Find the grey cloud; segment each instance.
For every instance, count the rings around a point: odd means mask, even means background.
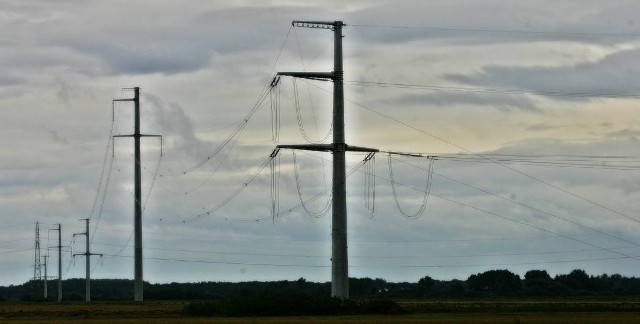
[[[203,143],[196,137],[192,121],[181,106],[175,103],[168,103],[155,95],[143,93],[143,98],[151,105],[146,109],[151,117],[151,124],[149,128],[161,131],[166,134],[170,134],[168,144],[181,150],[188,151],[184,153],[192,154],[196,153]]]
[[[640,33],[635,23],[636,18],[633,13],[640,10],[640,4],[632,2],[615,3],[597,8],[587,8],[581,3],[548,1],[548,6],[543,0],[534,3],[520,2],[505,7],[500,1],[464,2],[436,1],[416,2],[395,2],[360,10],[351,16],[354,25],[360,24],[378,26],[406,26],[410,28],[379,28],[355,27],[354,32],[367,41],[386,43],[399,43],[417,40],[446,40],[451,44],[468,45],[494,43],[551,41],[571,41],[588,43],[609,44],[621,43],[640,38]],[[564,21],[561,26],[554,25],[557,20]],[[397,17],[403,17],[400,24]],[[609,17],[621,18],[613,20]],[[557,6],[563,7],[559,11]]]
[[[482,72],[467,75],[458,73],[443,75],[445,79],[469,85],[480,86],[496,86],[508,89],[515,89],[536,92],[559,99],[570,100],[575,100],[606,95],[634,95],[640,87],[640,50],[635,49],[621,51],[608,55],[599,61],[559,67],[525,67],[492,65],[484,67]],[[564,93],[571,94],[567,96],[561,95]],[[548,92],[561,93],[557,95]]]
[[[404,95],[392,101],[402,104],[419,105],[433,105],[446,106],[459,104],[473,106],[487,106],[495,108],[502,111],[509,111],[513,109],[522,109],[532,111],[539,111],[534,102],[530,99],[522,96],[518,96],[487,94],[461,93],[453,93],[443,92],[434,94],[414,94]]]
[[[113,74],[132,74],[165,73],[169,74],[176,73],[193,71],[208,65],[210,51],[204,48],[180,42],[160,43],[147,42],[146,44],[87,44],[80,46],[81,50],[101,57],[110,68]]]
[[[29,83],[10,92],[25,91],[18,97],[3,95],[2,145],[13,149],[1,151],[3,165],[0,189],[5,222],[17,217],[29,221],[62,222],[69,240],[79,217],[86,217],[95,195],[106,145],[112,91],[120,86],[141,85],[143,92],[143,133],[162,133],[167,141],[161,170],[178,165],[188,167],[218,147],[217,138],[225,138],[248,110],[262,82],[249,82],[270,69],[292,19],[343,19],[347,23],[427,25],[477,28],[540,29],[576,28],[589,17],[591,30],[631,30],[626,17],[638,11],[616,13],[609,23],[590,14],[605,11],[597,8],[574,10],[581,2],[435,2],[394,2],[388,6],[371,5],[360,14],[317,7],[272,7],[211,10],[219,5],[210,1],[179,3],[167,1],[141,2],[69,1],[11,1],[11,10],[19,10],[23,16],[0,29],[1,58],[8,75],[24,77]],[[215,260],[219,262],[330,264],[330,217],[313,219],[299,209],[272,222],[242,222],[270,215],[269,171],[268,167],[235,199],[209,217],[193,223],[169,223],[198,214],[220,203],[245,182],[272,150],[268,110],[263,108],[216,174],[211,173],[222,160],[222,153],[188,176],[157,178],[144,217],[145,247],[173,247],[186,250],[213,250],[255,254]],[[425,215],[416,220],[406,220],[396,209],[389,183],[378,177],[376,215],[372,219],[363,208],[363,174],[358,170],[348,179],[351,262],[368,267],[351,268],[353,276],[383,277],[394,281],[415,281],[425,275],[425,268],[386,268],[375,265],[427,264],[448,266],[445,271],[432,268],[429,274],[435,278],[462,278],[485,268],[464,265],[554,260],[556,256],[491,259],[450,257],[457,255],[489,254],[557,251],[557,246],[585,248],[577,243],[564,240],[545,233],[431,196]],[[586,222],[637,241],[637,229],[620,223],[620,219],[497,165],[438,161],[435,171],[491,191]],[[636,210],[640,183],[631,171],[513,166],[518,169],[633,214]],[[318,281],[328,280],[327,269],[284,268],[245,266],[248,275],[239,277],[233,265],[150,261],[144,277],[153,282],[212,280],[269,280],[305,278]],[[104,214],[96,235],[108,246],[96,246],[96,253],[115,254],[128,238],[133,204],[131,146],[117,143],[120,154],[116,154]],[[490,120],[497,115],[492,106],[505,110],[535,109],[536,98],[503,94],[426,92],[404,99],[394,90],[362,96],[377,110],[388,100],[405,100],[411,104],[465,105],[446,112],[461,113],[477,103]],[[380,47],[361,46],[367,50],[421,52],[428,46],[413,47],[410,40],[431,37],[447,42],[445,46],[484,41],[530,41],[535,35],[498,35],[478,37],[474,34],[394,30],[347,28],[348,41],[378,42]],[[569,235],[588,235],[571,226],[436,176],[431,193]],[[569,144],[561,140],[518,142],[495,152],[515,154],[636,154],[637,142],[628,139],[634,128],[628,133],[586,145]],[[445,139],[461,129],[453,123],[446,130],[430,129],[438,122],[426,112],[413,109],[387,109],[384,114],[424,127]],[[319,162],[301,158],[299,168],[304,199],[324,189]],[[282,156],[281,212],[299,205],[290,156]],[[417,135],[398,142],[402,126],[387,121],[370,131],[388,137],[390,143],[418,149],[431,147],[431,139]],[[332,39],[327,31],[296,31],[303,48],[314,54]],[[95,269],[95,277],[132,277],[129,260],[120,258]],[[393,169],[398,180],[418,188],[423,187],[427,172],[396,164]],[[150,191],[156,154],[149,138],[144,144],[143,195]],[[630,271],[627,264],[580,263],[589,273]],[[295,35],[292,30],[280,64],[299,64]],[[402,207],[416,208],[422,194],[404,187],[399,189]],[[213,260],[212,255],[154,250],[160,257]],[[328,255],[313,261],[263,256],[276,250],[286,255]],[[364,128],[372,120],[364,115],[352,115],[348,128]],[[29,278],[23,272],[0,275],[6,283],[20,283]],[[515,111],[502,122],[520,124],[531,113]],[[416,67],[409,64],[399,69],[394,62],[381,61],[398,75]],[[295,129],[295,113],[283,111],[283,125]],[[1,263],[27,265],[28,258],[5,256]],[[388,168],[382,157],[377,164],[377,175],[388,178]],[[575,263],[544,266],[550,272],[567,272],[561,267],[576,267]],[[567,120],[540,120],[538,128],[551,127]],[[71,267],[67,277],[82,276],[84,268]],[[488,82],[483,74],[471,75],[467,82]],[[418,75],[417,84],[435,78],[426,72]],[[610,131],[632,126],[611,121]],[[385,47],[383,43],[403,41],[409,46]],[[637,55],[616,62],[628,68]],[[529,265],[508,267],[513,271],[528,271]],[[464,137],[455,137],[455,144],[468,147]],[[132,125],[123,112],[121,128]],[[506,237],[532,237],[528,240],[499,240]],[[592,235],[588,242],[607,245]],[[472,239],[467,242],[445,241],[451,238]],[[397,255],[414,256],[399,263]],[[376,256],[376,260],[356,258],[363,255]],[[618,2],[599,6],[624,7]],[[469,123],[472,136],[478,126]],[[77,149],[81,142],[87,146],[87,151]],[[432,255],[442,255],[448,258],[433,260]],[[23,235],[33,236],[30,226]],[[524,138],[540,135],[524,132]],[[547,35],[538,38],[564,39]],[[563,67],[572,77],[576,72]],[[567,259],[583,258],[573,254]]]
[[[640,131],[631,129],[624,129],[606,134],[607,137],[615,139],[625,139],[629,140],[638,141],[639,138],[640,140]]]
[[[565,127],[567,126],[558,125],[554,125],[547,123],[538,123],[540,124],[535,124],[525,128],[525,130],[532,131],[543,131],[556,129]]]
[[[22,78],[16,77],[9,75],[2,75],[4,76],[0,76],[0,87],[9,86],[13,86],[23,84],[27,81],[26,80]]]
[[[83,19],[77,19],[76,24],[87,24],[86,30],[81,32],[67,32],[74,27],[70,21],[62,26],[53,26],[51,30],[44,30],[40,38],[42,43],[51,46],[64,46],[101,59],[112,74],[139,74],[160,73],[171,74],[195,71],[208,66],[214,53],[227,54],[248,51],[258,51],[267,47],[272,48],[281,41],[280,36],[285,32],[291,16],[295,16],[302,8],[277,7],[267,8],[256,7],[237,9],[220,9],[196,14],[182,13],[169,22],[146,20],[132,26],[131,21],[122,25],[105,23],[98,13],[89,13],[88,16],[96,19],[96,23]],[[236,29],[239,20],[256,26],[254,28]],[[89,33],[94,33],[96,37],[87,37]]]
[[[60,135],[58,131],[52,129],[48,129],[48,133],[49,133],[51,139],[56,142],[66,145],[70,143],[69,139],[65,137]]]

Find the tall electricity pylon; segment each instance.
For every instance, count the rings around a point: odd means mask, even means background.
[[[59,223],[57,228],[51,229],[49,230],[53,230],[58,231],[58,244],[56,247],[58,250],[58,278],[57,280],[58,284],[57,291],[58,289],[57,297],[57,301],[60,302],[62,301],[62,260],[61,229],[61,224]]]
[[[144,135],[140,134],[140,87],[125,88],[125,90],[134,90],[134,98],[126,99],[115,99],[114,102],[121,101],[130,101],[134,102],[134,134],[128,135],[115,135],[114,137],[134,137],[134,180],[135,186],[134,190],[135,194],[134,203],[134,301],[143,301],[143,261],[142,238],[142,205],[141,182],[141,164],[140,141],[141,137],[159,137],[161,141],[161,155],[162,153],[162,135]]]
[[[34,282],[38,280],[38,281],[41,280],[41,266],[40,245],[40,239],[39,222],[36,222],[35,229],[35,245],[34,250],[35,248],[34,263],[34,274],[33,278]]]
[[[86,263],[86,276],[85,274],[86,288],[85,301],[89,303],[91,299],[90,296],[90,259],[91,255],[98,255],[102,257],[102,254],[91,253],[90,250],[89,223],[90,219],[86,218],[84,219],[79,219],[86,221],[86,231],[82,233],[77,233],[73,234],[74,238],[77,235],[82,235],[86,236],[86,248],[85,253],[81,253],[73,254],[74,257],[78,255],[84,255]]]
[[[48,298],[48,283],[47,278],[48,274],[47,269],[47,260],[49,256],[48,255],[44,255],[46,256],[43,256],[44,260],[44,283],[44,289],[43,296],[45,300]]]
[[[344,79],[342,45],[342,29],[344,25],[342,21],[327,22],[319,21],[293,21],[292,25],[296,27],[331,29],[334,33],[334,68],[332,72],[278,72],[277,75],[317,80],[333,81],[333,144],[285,145],[277,145],[278,148],[318,151],[327,151],[333,153],[332,215],[332,287],[331,292],[332,296],[345,300],[349,298],[348,256],[347,237],[346,177],[345,168],[345,151],[370,152],[378,152],[377,149],[347,145],[345,141],[344,124]]]

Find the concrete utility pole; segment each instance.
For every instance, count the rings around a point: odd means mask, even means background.
[[[48,290],[47,284],[48,286],[47,277],[47,260],[48,256],[46,254],[44,257],[43,255],[44,261],[44,299],[46,300],[48,297]]]
[[[162,147],[162,139],[161,135],[142,135],[140,132],[140,87],[126,88],[126,90],[134,90],[134,98],[126,99],[115,99],[114,102],[119,101],[134,101],[134,134],[128,135],[116,135],[113,137],[134,137],[134,192],[135,196],[134,201],[134,301],[143,301],[143,261],[142,238],[142,205],[141,182],[141,164],[140,141],[141,137],[160,137]]]
[[[278,72],[277,75],[318,80],[333,80],[333,144],[292,145],[277,145],[278,148],[309,150],[316,151],[329,151],[333,153],[332,215],[332,296],[345,300],[349,298],[348,256],[347,237],[346,177],[345,166],[345,151],[372,152],[378,152],[378,150],[364,147],[348,146],[345,141],[344,124],[344,96],[343,83],[344,79],[342,45],[342,29],[344,25],[342,21],[327,22],[317,21],[293,21],[292,25],[296,27],[331,29],[334,33],[334,68],[332,72]]]
[[[82,235],[86,236],[86,249],[85,253],[80,253],[72,255],[74,256],[81,255],[85,255],[86,267],[86,290],[85,301],[88,302],[90,301],[90,259],[91,255],[96,255],[103,256],[100,254],[90,253],[90,246],[89,227],[89,223],[90,219],[86,218],[79,220],[84,220],[86,223],[86,232],[73,234],[74,236],[78,235]]]
[[[61,224],[57,224],[59,228],[50,229],[53,230],[58,231],[58,246],[56,246],[58,249],[58,296],[57,298],[58,302],[62,302],[62,254],[61,247],[62,249],[61,240]]]

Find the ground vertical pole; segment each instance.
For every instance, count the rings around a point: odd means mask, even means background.
[[[47,284],[48,286],[47,277],[48,276],[47,269],[47,260],[48,256],[46,254],[44,257],[43,255],[44,261],[44,292],[43,296],[45,300],[48,298],[48,289]]]
[[[325,22],[321,21],[293,21],[293,26],[300,27],[330,29],[334,31],[334,70],[330,72],[278,72],[277,75],[318,80],[333,80],[333,144],[289,145],[277,145],[278,149],[295,149],[333,152],[332,214],[332,251],[331,266],[332,276],[331,295],[344,300],[349,299],[348,257],[347,234],[346,178],[345,155],[346,151],[371,152],[378,152],[377,149],[347,145],[345,140],[344,121],[344,79],[342,41],[343,36],[342,31],[344,25],[342,21]]]
[[[114,137],[134,137],[134,230],[134,301],[142,302],[144,298],[143,295],[143,259],[142,236],[142,205],[141,182],[141,152],[140,147],[141,141],[141,137],[159,137],[161,141],[161,156],[162,154],[162,135],[144,135],[140,133],[140,87],[126,88],[126,90],[134,90],[134,98],[124,99],[116,99],[112,101],[134,101],[134,133],[130,135],[115,135]]]
[[[143,301],[143,262],[142,239],[142,220],[141,175],[140,130],[140,112],[139,91],[139,87],[134,87],[134,124],[134,136],[135,184],[134,233],[134,301]]]
[[[334,144],[333,155],[333,189],[332,226],[332,296],[342,299],[349,299],[348,264],[347,227],[346,186],[345,163],[345,152],[346,150],[344,128],[344,102],[342,50],[342,29],[343,23],[337,20],[334,24],[334,57],[333,100],[333,140]]]
[[[61,242],[62,244],[61,235],[61,224],[59,223],[57,228],[54,228],[50,230],[58,231],[58,245],[56,246],[58,250],[58,272],[57,285],[58,283],[57,292],[57,301],[60,302],[62,301],[62,252],[61,248],[62,248]]]
[[[86,251],[85,255],[86,267],[86,281],[85,279],[86,292],[85,301],[88,302],[90,301],[90,255],[91,257],[90,249],[89,228],[89,219],[85,219],[86,225]]]
[[[59,234],[58,237],[58,290],[58,302],[62,302],[62,252],[61,247],[62,249],[61,240],[61,224],[58,224],[58,229],[57,229]]]
[[[80,219],[86,221],[86,231],[83,233],[77,233],[73,236],[80,235],[84,235],[86,238],[86,249],[85,253],[80,253],[72,255],[75,256],[79,255],[84,255],[86,263],[85,286],[86,293],[85,294],[85,302],[91,302],[90,285],[90,259],[91,255],[97,255],[102,256],[102,254],[96,254],[90,252],[90,241],[89,224],[90,218]]]

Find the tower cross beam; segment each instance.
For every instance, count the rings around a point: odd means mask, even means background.
[[[328,21],[293,21],[291,26],[300,27],[311,28],[328,29],[335,30],[339,25],[340,29],[344,25],[342,21],[332,21],[334,22]]]

